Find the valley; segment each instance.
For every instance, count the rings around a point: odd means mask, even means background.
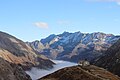
[[[83,73],[85,72],[85,74],[80,73],[79,75],[85,75],[89,74],[94,76],[90,77],[89,75],[85,77],[82,79],[82,77],[77,78],[79,79],[81,78],[82,80],[87,79],[86,77],[91,80],[91,79],[100,80],[105,80],[103,79],[105,78],[109,79],[107,76],[112,76],[114,77],[111,77],[111,80],[115,77],[115,80],[119,80],[119,77],[115,75],[119,75],[119,50],[119,41],[120,36],[115,36],[111,34],[99,33],[101,32],[94,33],[88,34],[90,33],[84,34],[80,32],[71,33],[65,32],[59,35],[51,35],[48,37],[39,41],[29,42],[24,42],[21,40],[13,36],[3,32],[0,32],[0,56],[2,60],[0,61],[4,60],[5,64],[1,62],[2,66],[3,65],[0,72],[6,74],[7,71],[2,70],[3,67],[9,71],[11,72],[8,74],[7,74],[9,77],[9,74],[14,74],[8,79],[13,80],[19,80],[21,77],[22,76],[23,80],[31,80],[44,79],[46,76],[54,74],[54,76],[58,76],[57,75],[56,71],[61,72],[63,68],[64,69],[66,70],[68,68],[69,70],[69,68],[73,70],[72,72],[75,73],[74,70],[74,68],[79,70],[81,72],[82,69]],[[78,66],[78,62],[84,60],[86,60],[90,62],[90,73],[86,73],[86,69],[87,68]],[[97,75],[94,73],[98,73],[97,70],[100,70],[100,74],[98,75],[105,77],[103,78],[98,76],[97,77],[93,77]],[[104,73],[104,70],[105,70],[106,69],[107,69],[105,72],[107,71],[108,72],[104,74],[107,75],[105,76],[101,74]],[[4,79],[5,77],[5,75],[1,75],[0,79]],[[116,66],[109,67],[110,64],[114,64]],[[93,68],[95,72],[91,72],[91,68]],[[67,77],[67,73],[66,72],[64,77],[68,78]],[[114,62],[109,62],[112,57],[112,61]],[[70,78],[73,80],[74,76]],[[113,72],[115,74],[113,74],[109,72]],[[118,55],[118,56],[114,56],[115,54]],[[57,79],[60,80],[65,80],[63,79]],[[97,65],[95,66],[92,65],[92,64]],[[88,69],[89,72],[89,66],[87,69]],[[99,68],[101,67],[105,69],[104,69]],[[77,68],[81,68],[80,70]],[[98,66],[101,66],[99,67],[96,67]],[[75,66],[77,67],[72,67]],[[76,37],[77,35],[77,39]],[[107,55],[107,59],[106,57]]]
[[[36,80],[43,77],[56,71],[63,68],[73,66],[78,65],[78,64],[65,61],[59,60],[51,60],[57,65],[54,65],[54,68],[46,70],[42,69],[39,69],[34,67],[30,70],[25,72],[29,75],[31,75],[29,76],[33,79],[31,80]]]
[[[0,0],[0,80],[120,80],[120,0]]]

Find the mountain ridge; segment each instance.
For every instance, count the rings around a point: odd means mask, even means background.
[[[21,40],[17,39],[17,38],[9,34],[2,32],[0,32],[0,57],[9,62],[12,63],[20,65],[26,70],[27,69],[29,69],[34,66],[38,67],[39,65],[39,68],[48,68],[46,67],[50,68],[54,66],[51,65],[55,64],[53,62],[48,59],[48,58],[41,54],[37,54],[39,53],[31,48],[31,47]],[[46,63],[46,64],[44,63],[45,61]]]
[[[77,66],[67,67],[54,72],[55,73],[52,73],[37,80],[120,80],[120,78],[117,76],[113,74],[102,68],[101,68],[91,65],[83,67],[80,66]]]
[[[51,35],[46,38],[42,39],[39,41],[27,42],[27,44],[31,46],[34,50],[38,51],[39,53],[44,55],[48,57],[48,58],[55,59],[65,60],[74,62],[78,62],[78,60],[87,58],[90,61],[94,60],[93,59],[98,57],[103,54],[104,51],[106,50],[114,43],[120,38],[120,36],[116,36],[112,34],[107,34],[99,32],[89,33],[82,33],[79,31],[74,33],[64,32],[61,34],[56,35],[54,34]],[[85,57],[86,56],[88,57]]]
[[[120,67],[119,69],[120,65],[120,39],[109,48],[108,49],[103,56],[102,56],[93,63],[96,65],[102,67],[110,71],[115,74],[120,76]]]

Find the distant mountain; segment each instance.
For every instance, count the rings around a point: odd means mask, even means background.
[[[2,32],[0,32],[0,57],[9,62],[15,64],[17,64],[23,67],[24,70],[25,68],[25,70],[30,68],[32,67],[47,68],[52,68],[54,63],[47,58],[43,55],[42,54],[38,54],[38,52],[34,50],[28,45],[24,42],[6,33]]]
[[[38,79],[39,80],[120,80],[120,78],[117,76],[116,76],[109,72],[104,69],[91,65],[89,66],[83,67],[77,66],[69,67],[61,69],[57,71],[42,78]]]
[[[96,60],[95,65],[102,67],[114,73],[115,74],[119,75],[120,77],[120,40],[117,41],[117,42],[110,47],[100,59]]]
[[[116,36],[111,34],[107,34],[99,32],[89,33],[85,33],[77,32],[73,33],[65,32],[64,33],[57,35],[53,34],[44,39],[42,39],[39,41],[27,42],[27,44],[31,46],[34,50],[38,51],[39,53],[44,55],[48,57],[48,58],[55,59],[65,60],[75,62],[79,61],[77,60],[88,59],[90,61],[98,57],[103,54],[104,51],[106,50],[114,43],[120,38],[120,36]]]
[[[22,68],[15,64],[11,63],[8,62],[1,58],[0,59],[0,80],[31,80],[30,76],[27,75]]]

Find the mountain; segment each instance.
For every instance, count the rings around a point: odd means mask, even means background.
[[[38,79],[39,80],[120,80],[120,78],[118,76],[114,75],[113,74],[109,72],[104,69],[91,65],[89,66],[83,67],[77,66],[69,67],[61,69],[57,71],[42,78]]]
[[[2,32],[0,32],[0,57],[9,62],[15,64],[19,64],[17,65],[22,66],[22,68],[26,70],[26,69],[30,69],[32,67],[47,68],[52,68],[54,63],[47,58],[43,55],[42,54],[38,54],[38,52],[34,50],[28,45],[24,42],[6,33]]]
[[[1,58],[0,59],[0,80],[31,80],[30,76],[27,75],[22,68],[15,64],[11,63],[8,62]]]
[[[110,71],[114,73],[115,74],[119,75],[120,77],[120,40],[119,40],[109,48],[102,57],[97,60],[96,59],[95,65],[105,68]]]
[[[96,58],[102,55],[104,51],[108,49],[108,48],[120,38],[120,36],[116,36],[111,34],[107,34],[99,32],[89,33],[85,33],[77,32],[73,33],[65,32],[64,33],[57,35],[53,34],[44,39],[42,39],[39,41],[27,42],[27,44],[31,46],[34,50],[39,52],[39,53],[44,55],[48,57],[48,58],[55,59],[65,60],[74,62],[78,62],[78,60],[86,59],[90,61],[91,61]]]

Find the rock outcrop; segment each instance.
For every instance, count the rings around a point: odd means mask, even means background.
[[[15,64],[11,63],[8,62],[1,58],[0,59],[0,80],[31,80],[30,76],[26,74],[22,68]]]

